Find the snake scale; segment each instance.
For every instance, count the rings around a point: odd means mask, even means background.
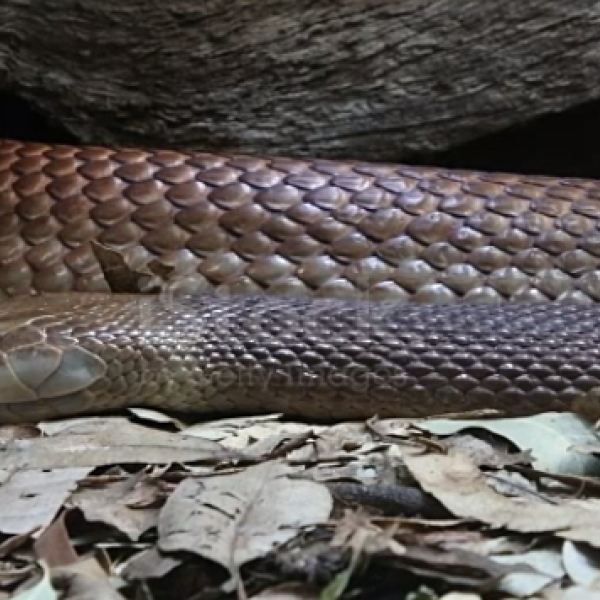
[[[187,412],[235,414],[272,411],[314,419],[362,418],[372,416],[418,416],[494,407],[511,416],[572,409],[595,418],[600,412],[600,182],[594,181],[357,162],[192,154],[161,150],[37,144],[4,140],[0,142],[0,422],[18,422],[144,406]],[[169,271],[168,294],[111,292],[92,246],[94,241],[117,252],[134,271],[157,263]]]

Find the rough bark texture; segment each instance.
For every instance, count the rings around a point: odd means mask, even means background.
[[[2,0],[0,7],[0,87],[22,97],[85,143],[132,143],[243,152],[398,160],[415,153],[437,151],[544,113],[558,111],[600,95],[600,1],[565,0],[482,0],[458,2],[454,0],[227,0],[170,0],[164,3],[147,0]]]

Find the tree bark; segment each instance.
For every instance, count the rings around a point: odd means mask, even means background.
[[[0,7],[0,88],[20,96],[83,142],[111,144],[141,144],[239,152],[357,158],[375,160],[399,160],[416,153],[438,151],[545,113],[558,111],[600,96],[600,1],[565,0],[327,0],[167,0],[2,0]]]

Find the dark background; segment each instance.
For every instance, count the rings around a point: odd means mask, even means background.
[[[600,178],[600,101],[594,101],[563,112],[545,116],[529,123],[482,138],[441,153],[406,157],[400,162],[460,168],[562,176]],[[40,115],[35,113],[25,102],[13,96],[0,93],[0,137],[42,142],[67,143],[78,143],[75,139],[58,125],[50,123]]]

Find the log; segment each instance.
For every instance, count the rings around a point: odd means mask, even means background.
[[[134,144],[266,154],[281,154],[397,161],[413,155],[440,151],[543,114],[559,111],[598,97],[600,76],[600,1],[574,0],[483,0],[458,2],[454,0],[228,0],[172,0],[161,2],[145,0],[2,0],[0,7],[0,89],[20,97],[83,143]]]

